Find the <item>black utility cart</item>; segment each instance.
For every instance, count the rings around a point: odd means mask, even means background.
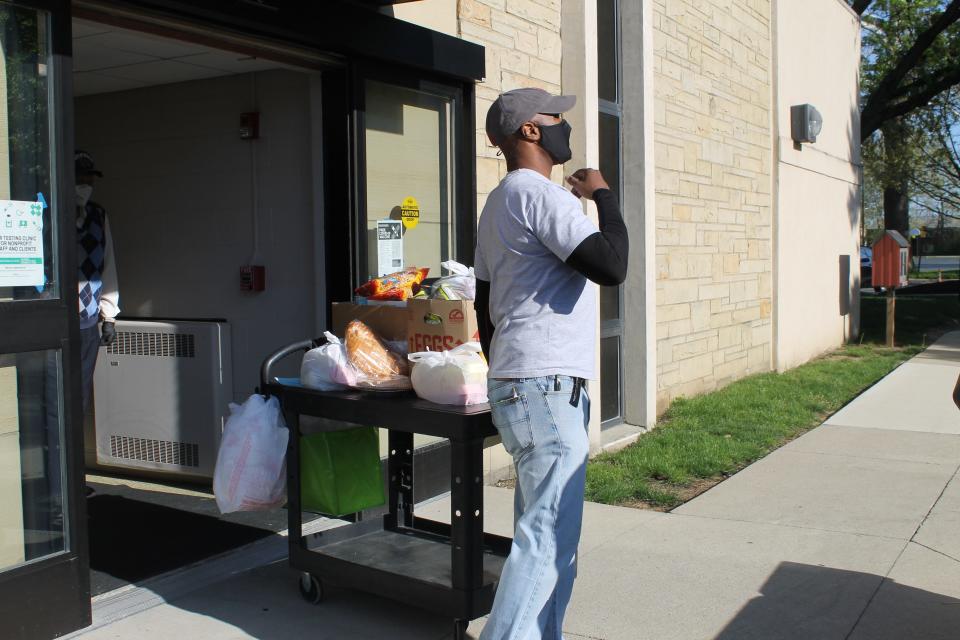
[[[287,460],[288,480],[289,553],[291,566],[303,572],[300,587],[304,598],[315,603],[323,599],[322,582],[325,578],[340,586],[358,589],[452,617],[454,621],[454,638],[463,639],[469,621],[490,612],[500,573],[513,540],[483,532],[483,470],[482,455],[485,439],[496,435],[487,405],[460,407],[440,405],[417,398],[413,393],[324,392],[284,383],[270,372],[275,363],[288,355],[311,348],[316,342],[306,341],[283,348],[265,360],[261,373],[262,393],[278,397],[290,435]],[[389,429],[389,455],[387,463],[388,504],[386,513],[312,535],[303,536],[300,493],[300,415]],[[450,440],[451,470],[451,526],[414,515],[413,436],[418,433],[446,438]],[[320,429],[337,427],[322,420]]]

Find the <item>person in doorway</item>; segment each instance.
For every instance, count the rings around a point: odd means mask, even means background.
[[[584,380],[594,378],[597,314],[595,285],[616,285],[625,281],[629,242],[616,198],[598,170],[580,169],[567,178],[573,193],[549,179],[553,166],[567,162],[572,156],[569,144],[571,127],[561,116],[575,105],[575,96],[556,96],[539,89],[526,88],[505,92],[489,107],[485,128],[492,143],[500,148],[507,162],[508,173],[488,197],[479,221],[475,265],[477,280],[476,306],[482,346],[490,364],[488,391],[493,421],[516,468],[514,541],[502,574],[493,607],[481,636],[482,640],[559,640],[576,573],[576,554],[581,528],[588,443],[589,402]],[[579,197],[595,200],[599,215],[599,229],[584,215]]]
[[[119,312],[119,297],[116,266],[110,228],[104,208],[91,199],[96,179],[103,177],[89,153],[78,149],[75,153],[78,270],[82,396],[85,414],[90,401],[99,346],[112,344],[116,337],[115,319]]]

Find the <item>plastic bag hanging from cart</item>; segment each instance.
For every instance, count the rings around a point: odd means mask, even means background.
[[[286,477],[285,461],[289,432],[282,419],[278,399],[271,397],[266,399],[258,394],[253,394],[242,405],[230,404],[231,415],[226,421],[214,471],[213,486],[217,505],[221,512],[270,510],[282,506],[286,497]]]

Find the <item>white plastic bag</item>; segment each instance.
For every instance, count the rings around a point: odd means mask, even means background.
[[[270,510],[282,506],[285,500],[285,459],[289,433],[282,419],[278,400],[273,397],[267,399],[255,393],[241,405],[229,404],[231,413],[225,425],[215,467],[213,485],[217,505],[221,512]]]
[[[454,300],[474,300],[476,295],[476,279],[473,267],[468,267],[458,262],[450,260],[441,263],[441,267],[451,274],[437,279],[431,287],[431,297],[435,299]]]
[[[339,390],[357,384],[356,370],[349,364],[345,347],[337,337],[328,331],[324,333],[328,343],[321,346],[307,351],[303,358],[300,373],[301,384],[308,388],[328,391]]]
[[[419,397],[436,403],[463,406],[487,402],[487,376],[488,366],[482,354],[481,345],[477,342],[466,343],[447,351],[435,352],[422,352],[411,354],[407,358],[414,364],[411,376],[413,387]]]

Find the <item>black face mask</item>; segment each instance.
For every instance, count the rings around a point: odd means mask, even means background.
[[[563,164],[571,159],[572,153],[569,143],[572,128],[566,120],[554,125],[539,125],[540,135],[540,146],[546,151],[553,161],[554,164]]]

